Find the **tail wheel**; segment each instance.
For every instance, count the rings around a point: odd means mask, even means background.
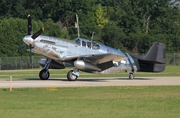
[[[45,80],[49,79],[50,74],[49,71],[48,71],[44,69],[40,71],[39,76],[41,80]]]
[[[78,77],[77,75],[73,74],[73,70],[70,70],[67,74],[67,79],[70,81],[76,81]]]
[[[134,79],[134,75],[132,74],[130,74],[129,77],[130,80],[133,80]]]

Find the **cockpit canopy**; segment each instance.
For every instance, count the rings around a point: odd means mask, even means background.
[[[74,40],[77,45],[88,48],[96,50],[99,50],[100,48],[99,44],[93,41],[90,41],[86,39],[82,38],[75,38]]]

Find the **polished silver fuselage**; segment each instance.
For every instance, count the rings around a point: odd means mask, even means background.
[[[131,73],[133,64],[133,71],[137,71],[137,68],[132,57],[128,54],[105,45],[95,42],[81,38],[77,38],[73,40],[64,39],[46,36],[43,36],[41,35],[34,40],[32,39],[30,35],[24,37],[23,40],[26,44],[34,46],[33,47],[33,51],[36,53],[43,55],[48,58],[52,59],[56,61],[63,62],[74,59],[78,59],[90,56],[102,54],[114,54],[122,56],[122,58],[114,59],[110,60],[113,62],[114,66],[105,70],[92,71],[90,72],[105,73],[115,73],[120,71],[123,70],[129,73]],[[103,59],[104,58],[104,62],[107,60],[106,57],[103,57],[102,57],[101,61],[103,61]],[[90,62],[94,65],[95,65],[101,62]],[[83,68],[83,63],[79,65],[79,66]],[[81,69],[82,71],[84,70],[82,69]]]

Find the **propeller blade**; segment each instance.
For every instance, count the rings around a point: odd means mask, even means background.
[[[34,34],[32,36],[33,39],[36,39],[40,34],[41,36],[41,34],[44,30],[44,28],[42,28]]]
[[[30,46],[30,52],[32,52],[32,48],[33,48],[31,44],[30,44],[29,48]]]
[[[18,52],[26,45],[24,44],[20,46],[19,46],[17,50],[16,51]]]
[[[32,27],[31,18],[30,14],[28,14],[28,35],[32,35]]]

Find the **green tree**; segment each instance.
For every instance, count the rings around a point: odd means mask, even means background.
[[[97,25],[101,30],[104,26],[104,25],[108,23],[108,19],[106,15],[107,12],[105,7],[101,6],[101,4],[97,4],[99,5],[96,5],[94,9],[95,9],[95,20]]]
[[[92,32],[95,32],[94,40],[99,41],[113,47],[124,50],[128,50],[129,52],[142,53],[146,52],[154,41],[164,42],[167,46],[167,52],[180,52],[180,9],[178,4],[178,0],[150,0],[146,1],[142,0],[100,0],[43,0],[15,0],[1,0],[0,3],[0,48],[0,56],[6,56],[29,55],[24,48],[20,54],[13,51],[17,49],[19,45],[23,44],[22,40],[23,36],[27,35],[27,14],[31,14],[33,26],[33,33],[40,29],[38,28],[44,27],[45,31],[42,35],[47,35],[54,36],[71,39],[77,37],[77,30],[74,26],[76,18],[75,19],[75,14],[78,14],[79,18],[80,33],[81,37],[89,39],[91,38]]]
[[[111,46],[117,49],[121,49],[122,51],[126,51],[128,50],[124,47],[123,47],[122,43],[125,38],[126,40],[126,36],[122,30],[122,29],[117,26],[116,23],[112,22],[110,22],[106,25],[105,26],[102,31],[102,42],[107,45],[110,46]]]

